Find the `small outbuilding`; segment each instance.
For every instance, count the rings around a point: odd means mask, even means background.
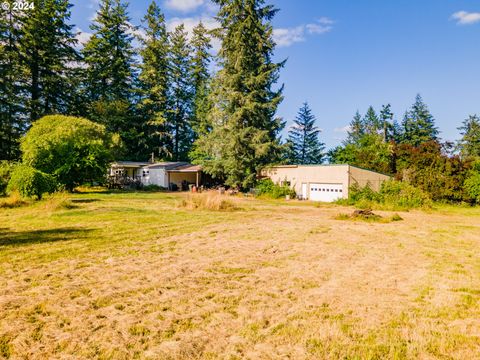
[[[390,176],[372,171],[349,165],[284,165],[280,166],[274,166],[263,170],[262,175],[271,179],[274,183],[287,185],[293,188],[299,198],[315,201],[332,202],[338,199],[347,198],[350,187],[355,184],[361,187],[368,185],[374,190],[378,192],[383,181],[390,180]]]

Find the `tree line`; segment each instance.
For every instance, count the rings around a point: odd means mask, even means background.
[[[40,118],[54,113],[84,117],[105,126],[107,132],[119,134],[123,150],[116,153],[117,157],[128,160],[144,160],[154,155],[157,159],[194,162],[203,166],[205,172],[228,185],[246,188],[253,186],[261,169],[269,164],[288,163],[302,164],[331,163],[347,163],[390,174],[424,188],[442,198],[457,200],[463,197],[463,183],[475,167],[474,158],[480,156],[479,118],[473,115],[461,125],[462,139],[458,144],[441,142],[434,118],[419,95],[400,123],[395,118],[390,105],[383,106],[378,113],[370,106],[364,116],[357,112],[350,124],[346,140],[339,146],[326,152],[315,118],[307,103],[303,104],[284,142],[280,137],[286,123],[276,115],[278,105],[283,99],[283,85],[278,86],[279,73],[286,61],[273,62],[275,46],[271,21],[278,10],[263,0],[212,0],[218,7],[217,19],[220,27],[209,32],[201,22],[189,37],[183,24],[168,32],[163,12],[155,1],[151,2],[140,26],[132,25],[128,12],[127,3],[122,0],[101,0],[95,18],[90,27],[92,35],[82,48],[70,21],[72,4],[67,0],[34,0],[35,9],[22,11],[0,9],[0,159],[14,160],[20,157],[19,138]],[[220,39],[221,47],[216,57],[212,55],[212,38]],[[138,49],[132,45],[135,37],[140,45]]]

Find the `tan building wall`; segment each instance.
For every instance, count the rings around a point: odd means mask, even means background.
[[[296,165],[291,166],[282,166],[269,168],[264,170],[264,175],[270,177],[274,183],[281,183],[285,181],[288,181],[297,194],[302,194],[302,184],[307,184],[307,188],[309,188],[309,183],[317,183],[342,184],[343,193],[343,197],[348,197],[348,165]]]
[[[390,179],[390,177],[386,175],[371,171],[359,168],[353,166],[349,166],[350,178],[350,186],[356,184],[363,187],[369,184],[373,191],[379,191],[382,183],[383,182]]]
[[[271,178],[274,183],[280,184],[286,181],[288,181],[297,194],[302,194],[302,184],[307,184],[307,194],[310,188],[310,183],[338,184],[342,184],[342,194],[344,198],[348,197],[349,187],[356,183],[360,186],[365,186],[368,182],[374,191],[378,191],[382,182],[390,178],[386,175],[358,168],[348,165],[293,165],[289,166],[280,166],[263,169],[262,174]]]

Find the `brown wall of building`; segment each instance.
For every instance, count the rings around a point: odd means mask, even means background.
[[[390,179],[390,177],[379,173],[350,166],[350,171],[349,169],[350,176],[349,178],[350,186],[356,184],[362,187],[366,186],[367,184],[375,191],[379,191],[381,186],[382,182]]]

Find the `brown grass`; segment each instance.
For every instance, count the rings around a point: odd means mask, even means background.
[[[233,198],[227,198],[227,195],[221,195],[215,192],[214,191],[198,194],[189,194],[181,201],[180,206],[187,209],[194,210],[201,210],[224,211],[230,211],[239,210],[238,201]]]
[[[24,206],[30,203],[22,198],[18,192],[12,192],[8,197],[4,198],[0,198],[0,208],[14,208]]]
[[[333,220],[337,213],[351,213],[354,209],[335,206],[318,208],[304,202],[266,201],[226,198],[244,208],[255,204],[251,211],[214,212],[198,208],[194,211],[177,205],[183,194],[133,194],[74,194],[73,201],[79,208],[46,213],[42,205],[13,209],[0,209],[0,357],[35,359],[81,358],[112,359],[480,359],[480,210],[444,208],[437,211],[402,213],[403,221],[384,224]],[[378,212],[385,218],[393,215],[388,212]]]

